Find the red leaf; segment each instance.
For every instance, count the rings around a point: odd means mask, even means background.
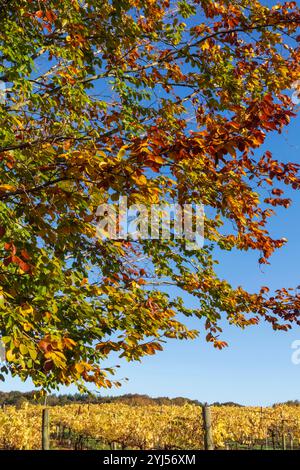
[[[28,250],[23,249],[22,251],[21,249],[21,254],[22,258],[26,260],[30,260],[30,257],[27,251]]]
[[[50,10],[46,10],[46,11],[45,15],[49,23],[53,23],[56,20],[57,16],[54,12]]]
[[[11,258],[12,262],[16,264],[25,272],[31,271],[29,270],[31,269],[30,265],[17,256],[13,255]]]
[[[51,360],[47,360],[44,364],[44,371],[46,372],[50,371],[53,367],[54,366],[54,362]]]

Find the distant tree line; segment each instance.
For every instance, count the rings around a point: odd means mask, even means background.
[[[51,406],[72,404],[76,403],[81,404],[122,403],[133,406],[150,405],[177,405],[181,406],[185,404],[193,404],[201,406],[203,403],[197,400],[193,400],[188,398],[182,397],[171,398],[167,397],[159,397],[153,398],[145,394],[126,394],[118,396],[102,396],[91,394],[84,394],[76,393],[74,394],[52,394],[47,397],[47,405]],[[9,392],[0,392],[0,405],[4,404],[9,405],[21,406],[23,403],[27,402],[35,404],[40,403],[44,403],[44,398],[37,398],[37,392],[35,391],[24,392],[16,391],[11,391]],[[228,402],[224,403],[214,402],[213,406],[242,406],[233,402]]]
[[[276,403],[272,406],[275,407],[279,405],[297,406],[299,406],[300,405],[300,401],[298,400],[288,400],[288,401]]]

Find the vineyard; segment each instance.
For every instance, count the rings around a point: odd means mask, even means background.
[[[168,449],[203,449],[204,431],[201,407],[195,405],[173,406],[132,406],[120,404],[104,404],[100,405],[78,405],[56,406],[49,408],[51,448],[88,449]],[[300,445],[300,407],[282,405],[270,408],[248,407],[211,407],[213,441],[216,449],[297,449]],[[41,449],[42,406],[26,404],[19,409],[9,406],[0,411],[0,449]]]

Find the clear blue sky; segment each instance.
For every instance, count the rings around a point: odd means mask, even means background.
[[[229,347],[221,351],[217,350],[205,342],[204,333],[196,340],[190,342],[170,340],[163,351],[157,355],[145,358],[142,363],[122,363],[122,367],[119,371],[119,378],[128,377],[121,389],[106,392],[102,394],[143,393],[153,396],[184,396],[209,402],[220,401],[234,401],[244,404],[255,404],[264,405],[288,399],[300,399],[300,365],[294,365],[291,360],[291,344],[293,340],[300,339],[300,327],[296,327],[290,332],[274,332],[269,325],[262,323],[258,326],[248,327],[245,331],[224,325],[223,338],[229,342]],[[253,253],[238,253],[222,252],[218,269],[219,275],[229,280],[234,285],[241,285],[253,292],[263,285],[268,285],[273,289],[281,287],[297,287],[300,283],[299,269],[300,263],[300,223],[299,216],[300,212],[299,195],[293,191],[293,204],[290,209],[277,211],[278,215],[272,222],[272,230],[279,238],[283,236],[288,239],[288,244],[274,255],[269,266],[262,269],[257,263],[258,255]],[[274,134],[269,137],[267,148],[272,150],[274,158],[299,162],[299,148],[300,114],[292,122],[282,135]],[[33,385],[29,382],[24,384],[17,379],[10,379],[0,389],[5,390],[31,390]],[[196,328],[200,325],[196,319],[188,323]],[[61,391],[73,392],[76,388],[72,387]]]

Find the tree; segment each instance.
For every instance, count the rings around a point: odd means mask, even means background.
[[[290,199],[284,197],[283,185],[299,189],[299,164],[276,161],[269,151],[259,155],[259,149],[269,132],[280,132],[295,114],[296,107],[287,91],[299,76],[299,9],[294,1],[268,8],[255,0],[226,1],[194,0],[85,0],[17,0],[1,0],[1,55],[0,78],[6,89],[6,96],[1,95],[0,195],[1,303],[0,329],[6,348],[7,364],[1,370],[24,378],[31,377],[35,385],[45,390],[64,384],[76,383],[81,391],[89,383],[110,388],[113,369],[101,366],[112,353],[133,361],[160,350],[166,338],[194,338],[199,332],[187,328],[178,316],[193,316],[205,321],[206,339],[220,349],[227,344],[219,338],[221,313],[231,323],[243,328],[265,318],[276,329],[286,329],[299,322],[299,296],[284,288],[271,295],[267,286],[254,294],[217,277],[214,268],[214,248],[258,251],[260,264],[267,263],[274,250],[284,245],[285,239],[275,239],[268,233],[268,220],[276,206],[289,207]],[[205,246],[191,251],[181,239],[162,240],[105,240],[96,236],[98,204],[116,202],[120,195],[127,196],[130,204],[170,202],[203,203],[206,207]],[[188,309],[181,298],[166,294],[165,283],[179,288],[198,299],[198,309]]]

